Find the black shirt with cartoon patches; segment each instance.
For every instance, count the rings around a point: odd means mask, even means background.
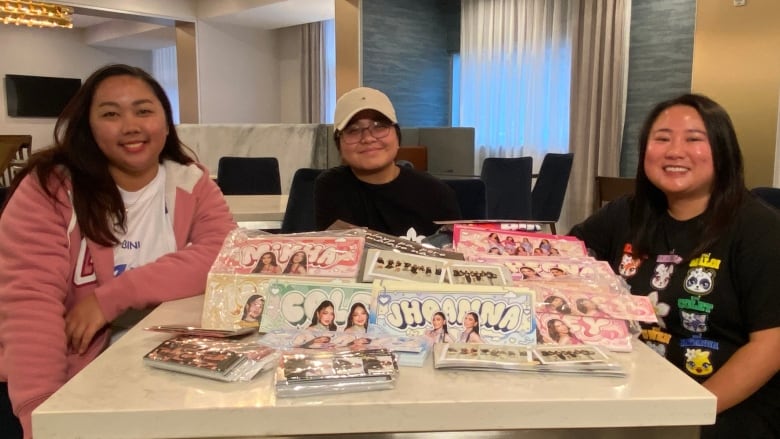
[[[780,250],[780,221],[777,212],[749,197],[735,214],[732,225],[709,250],[684,261],[696,244],[701,228],[701,217],[679,222],[667,215],[661,221],[649,255],[632,256],[629,235],[630,197],[624,197],[606,206],[584,222],[574,227],[570,234],[583,240],[596,258],[608,261],[616,272],[625,278],[635,295],[648,295],[655,306],[659,322],[655,324],[643,324],[641,339],[697,381],[702,382],[709,378],[742,346],[747,343],[751,332],[780,326]],[[746,401],[726,412],[743,413],[749,420],[756,416],[760,424],[755,427],[758,431],[780,431],[780,378],[776,376]]]

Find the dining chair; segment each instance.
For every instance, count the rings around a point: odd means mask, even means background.
[[[462,218],[468,220],[487,219],[487,214],[486,188],[485,182],[478,178],[455,178],[451,179],[441,179],[455,191]]]
[[[594,203],[593,210],[596,211],[605,204],[627,194],[633,194],[635,189],[635,178],[631,177],[620,177],[596,176]]]
[[[320,174],[324,171],[323,169],[301,168],[294,173],[291,184],[288,201],[282,222],[280,232],[283,233],[293,233],[315,231],[316,227],[314,211],[314,191],[315,181]]]
[[[532,207],[531,211],[533,220],[540,221],[548,221],[552,233],[556,234],[555,224],[559,219],[565,197],[573,162],[573,153],[548,153],[543,158],[536,181],[531,194]]]
[[[485,182],[487,203],[487,219],[521,219],[526,220],[531,218],[531,205],[532,167],[533,161],[532,157],[502,158],[490,157],[484,159],[481,172],[481,179]]]
[[[756,187],[751,189],[751,193],[766,203],[775,208],[780,209],[780,188],[770,187]]]
[[[217,173],[217,183],[224,195],[281,195],[281,183],[278,159],[274,157],[238,157],[227,156],[219,158]]]

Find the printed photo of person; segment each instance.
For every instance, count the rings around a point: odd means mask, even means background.
[[[584,343],[575,336],[571,331],[570,327],[566,323],[559,319],[550,319],[547,323],[547,329],[549,340],[544,341],[562,345],[577,345]]]
[[[286,266],[283,272],[284,274],[303,275],[307,273],[307,257],[305,251],[296,251],[291,257]]]
[[[265,304],[265,298],[255,293],[248,298],[243,308],[241,318],[238,322],[238,327],[259,327]]]
[[[468,312],[465,316],[463,322],[464,329],[460,336],[459,341],[467,343],[483,343],[483,342],[479,334],[479,316],[474,312]]]
[[[333,304],[330,300],[325,300],[319,304],[314,313],[309,329],[328,331],[337,331],[337,326],[335,323],[335,308]]]
[[[553,277],[563,277],[568,275],[565,270],[559,267],[553,267],[549,269],[549,271]]]
[[[425,336],[429,338],[434,343],[451,343],[455,341],[453,337],[448,332],[448,328],[445,314],[440,311],[434,313],[431,322],[433,327],[425,332]]]
[[[597,317],[609,317],[609,315],[601,310],[595,302],[588,298],[580,298],[575,300],[575,306],[579,313],[586,316]]]
[[[296,347],[307,349],[323,349],[328,348],[333,346],[332,339],[330,336],[324,335],[319,335],[298,345]]]
[[[547,311],[550,312],[557,312],[563,314],[571,314],[572,310],[568,303],[561,297],[555,295],[551,295],[544,299],[544,305],[548,308]]]
[[[278,265],[275,253],[269,251],[262,254],[259,260],[257,265],[251,273],[264,274],[279,274],[282,272],[282,268]]]
[[[352,333],[366,333],[368,328],[368,312],[366,306],[359,302],[355,302],[352,306],[349,313],[346,326],[343,332]]]
[[[527,266],[522,266],[519,270],[522,275],[524,280],[537,279],[541,279],[542,277],[534,268]]]

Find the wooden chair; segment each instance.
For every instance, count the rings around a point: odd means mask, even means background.
[[[631,194],[635,191],[635,178],[631,177],[618,177],[596,176],[594,203],[594,212],[605,204],[624,195]]]
[[[396,158],[396,161],[406,161],[412,164],[414,169],[421,171],[427,171],[428,167],[428,159],[427,148],[424,146],[401,146],[398,151]]]
[[[5,186],[9,186],[17,170],[26,163],[31,154],[31,147],[32,135],[0,135],[0,185]]]

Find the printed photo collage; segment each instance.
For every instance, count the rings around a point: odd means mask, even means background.
[[[311,332],[340,332],[345,335],[311,343],[341,347],[361,342],[360,335],[374,330],[385,331],[396,337],[418,337],[430,331],[429,339],[435,343],[463,336],[467,318],[478,322],[493,314],[481,309],[462,311],[463,307],[448,309],[427,299],[424,312],[402,332],[393,325],[382,325],[393,320],[383,318],[380,308],[397,313],[429,294],[438,297],[442,291],[470,298],[472,302],[479,303],[480,288],[493,289],[492,295],[506,294],[507,290],[526,289],[533,298],[527,315],[537,316],[536,322],[513,328],[496,330],[494,322],[476,323],[475,328],[484,327],[485,334],[470,336],[469,340],[524,345],[540,343],[565,344],[566,340],[578,339],[587,344],[630,349],[630,339],[625,343],[613,342],[628,333],[626,319],[648,318],[654,315],[650,304],[624,303],[626,296],[597,296],[591,280],[612,275],[609,266],[586,257],[582,243],[571,238],[540,233],[454,225],[455,248],[472,250],[470,254],[450,252],[435,257],[419,244],[357,228],[311,234],[277,235],[238,230],[227,240],[209,276],[202,318],[203,327],[230,330],[252,327],[263,333],[307,330]],[[526,240],[539,248],[555,247],[562,256],[515,256],[496,256],[487,252],[492,234],[496,234],[499,241],[510,247],[513,241],[523,245]],[[575,294],[567,299],[570,308],[579,304],[578,310],[568,313],[552,310],[544,301],[556,291],[565,290],[569,296],[582,285],[587,294]],[[546,326],[551,318],[549,314],[560,314],[562,322],[587,330],[578,338],[559,337]],[[450,334],[433,336],[434,321],[445,320],[454,331]],[[605,319],[616,320],[607,332],[593,330]],[[534,268],[541,283],[522,282],[533,276],[523,266]],[[398,285],[396,298],[386,286],[375,287],[389,284]],[[571,321],[579,317],[599,320],[590,327],[587,320]],[[415,253],[398,252],[399,247],[411,248]],[[397,298],[399,308],[385,307]],[[286,269],[297,264],[305,269]],[[419,299],[406,297],[412,291]],[[444,313],[437,318],[434,311]]]

